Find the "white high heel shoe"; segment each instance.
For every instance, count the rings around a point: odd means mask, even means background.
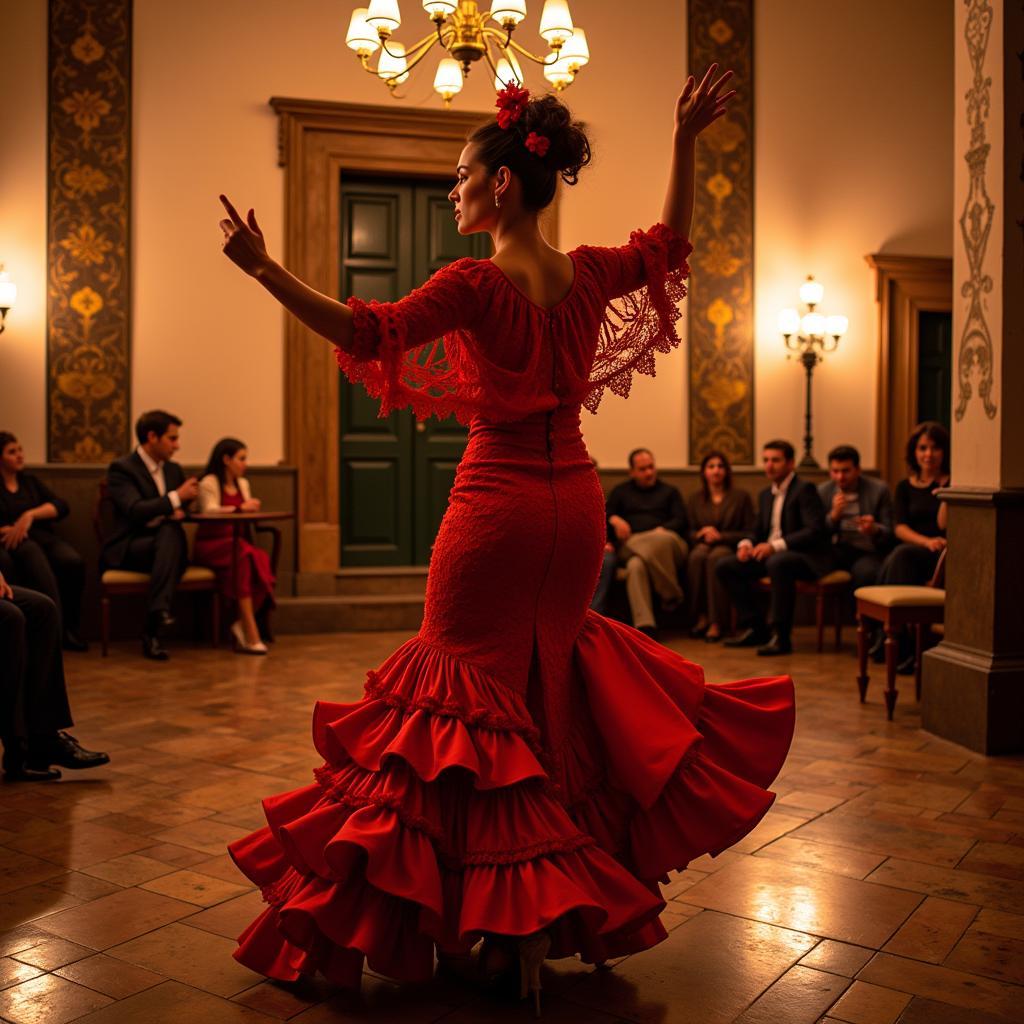
[[[261,640],[251,644],[246,641],[244,632],[240,619],[230,625],[230,631],[234,641],[234,652],[239,654],[254,655],[265,655],[269,652],[267,647]]]
[[[534,1015],[538,1020],[541,1016],[541,993],[540,969],[551,947],[551,936],[546,930],[519,939],[518,945],[520,966],[520,998],[525,999],[532,994]]]

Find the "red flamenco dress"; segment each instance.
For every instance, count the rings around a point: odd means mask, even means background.
[[[194,544],[193,561],[197,564],[213,569],[216,574],[220,593],[232,601],[248,597],[252,598],[254,610],[258,613],[265,608],[275,607],[274,592],[275,579],[268,554],[252,542],[244,528],[236,537],[234,526],[228,521],[222,524],[205,521],[199,525]],[[240,509],[243,502],[242,493],[229,494],[221,489],[220,505],[233,510]]]
[[[602,559],[605,532],[603,493],[581,437],[580,408],[595,411],[605,388],[626,397],[633,373],[654,373],[654,355],[680,344],[675,329],[690,245],[661,224],[616,248],[581,247],[570,253],[576,273],[570,292],[551,309],[533,303],[489,260],[462,259],[439,271],[422,287],[395,304],[349,300],[356,318],[353,342],[336,356],[343,372],[382,400],[382,414],[409,405],[418,416],[455,414],[471,428],[431,560],[423,628],[369,675],[364,698],[356,703],[318,702],[313,715],[313,741],[324,762],[310,785],[263,801],[268,825],[229,847],[238,866],[263,892],[268,908],[241,934],[235,958],[255,971],[283,981],[317,971],[342,986],[358,986],[363,966],[398,980],[424,980],[433,973],[435,951],[463,953],[484,933],[523,936],[547,929],[553,958],[579,954],[588,963],[648,948],[665,938],[659,880],[705,853],[719,854],[746,834],[764,816],[775,796],[767,790],[785,760],[794,727],[794,693],[788,676],[706,685],[701,668],[629,627],[589,610]]]

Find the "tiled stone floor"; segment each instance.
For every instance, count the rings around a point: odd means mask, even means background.
[[[767,665],[749,654],[680,639],[671,645],[704,664],[712,681],[785,669],[796,677],[799,704],[797,738],[777,788],[779,801],[756,831],[714,861],[704,857],[667,887],[669,939],[652,951],[618,962],[612,972],[594,972],[575,960],[546,968],[544,1019],[550,1023],[799,1024],[830,1020],[858,1024],[989,1024],[1024,1020],[1024,759],[985,759],[923,733],[907,684],[893,724],[884,721],[880,678],[873,678],[867,706],[857,705],[852,652],[796,655]],[[291,988],[268,983],[232,960],[233,938],[261,908],[260,899],[228,861],[224,844],[261,824],[259,797],[307,783],[316,761],[308,733],[314,699],[357,699],[365,673],[405,637],[397,633],[282,638],[265,661],[181,646],[166,666],[144,663],[133,645],[67,659],[78,737],[88,746],[111,751],[112,765],[50,785],[0,786],[0,1018],[22,1024],[200,1021],[204,1024],[271,1021],[473,1024],[531,1019],[524,1005],[503,1003],[464,982],[444,980],[406,988],[367,974],[361,998],[313,982]]]

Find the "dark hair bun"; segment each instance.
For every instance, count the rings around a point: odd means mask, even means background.
[[[549,94],[529,101],[520,122],[524,137],[533,131],[550,139],[550,147],[543,160],[550,168],[560,174],[565,184],[574,185],[578,182],[580,170],[591,161],[590,145],[583,123],[574,120],[568,107],[554,95]]]
[[[495,119],[485,123],[470,134],[469,141],[478,147],[478,157],[492,175],[502,166],[507,166],[519,179],[522,185],[523,201],[528,209],[539,210],[549,205],[555,196],[559,176],[568,185],[576,185],[581,169],[591,161],[591,148],[584,125],[574,120],[568,108],[555,95],[550,94],[529,100],[519,119],[504,130]],[[526,140],[532,132],[549,139],[549,147],[543,157],[526,147]]]

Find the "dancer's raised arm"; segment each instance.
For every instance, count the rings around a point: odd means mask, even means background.
[[[224,233],[223,252],[239,267],[262,284],[280,303],[308,327],[341,348],[346,349],[351,345],[353,334],[353,312],[347,305],[317,291],[294,276],[268,254],[263,234],[256,220],[254,210],[249,210],[247,220],[243,220],[226,196],[221,195],[220,199],[229,216],[219,222]]]
[[[695,145],[698,134],[727,112],[728,103],[736,93],[735,89],[721,94],[721,90],[734,73],[728,70],[715,81],[718,64],[711,64],[698,86],[692,74],[687,80],[676,103],[671,171],[661,220],[683,238],[689,238],[694,204],[694,183]]]

